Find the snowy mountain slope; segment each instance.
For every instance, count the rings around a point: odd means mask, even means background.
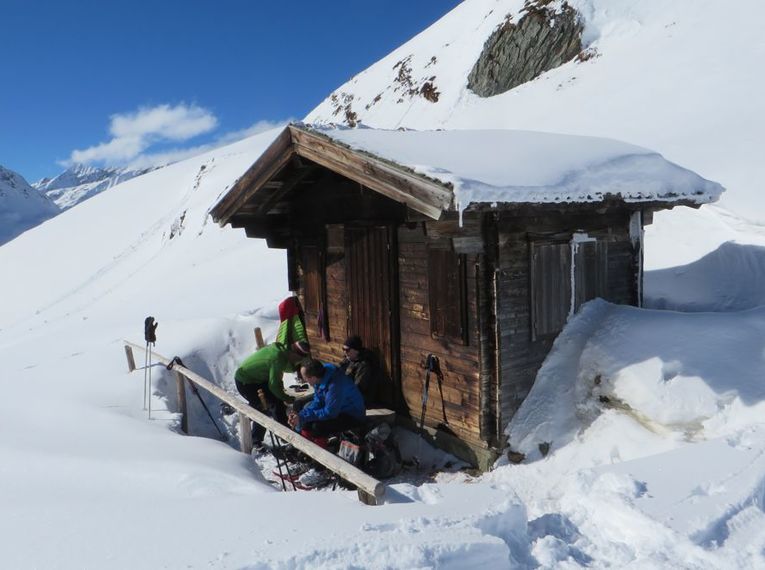
[[[55,204],[37,193],[26,181],[22,176],[10,170],[0,166],[0,245],[10,240],[29,229],[56,215],[59,211]]]
[[[214,441],[215,430],[195,398],[190,400],[192,433],[205,437],[179,437],[172,375],[154,367],[153,416],[149,422],[142,408],[142,374],[127,375],[121,339],[141,340],[143,318],[150,313],[159,320],[157,351],[170,356],[178,353],[189,366],[234,392],[232,374],[238,362],[254,348],[253,326],[262,326],[268,340],[277,329],[277,302],[286,294],[284,255],[234,230],[216,227],[206,211],[277,133],[273,131],[120,184],[0,248],[0,266],[13,268],[15,280],[0,280],[0,380],[4,396],[0,401],[0,453],[9,468],[0,470],[1,532],[5,537],[0,558],[5,567],[107,568],[185,566],[245,567],[273,559],[272,568],[293,555],[316,567],[332,566],[333,554],[320,550],[335,542],[356,553],[363,542],[338,542],[339,535],[375,541],[363,552],[383,564],[394,556],[406,567],[424,566],[429,560],[470,559],[501,567],[511,554],[505,541],[482,528],[504,512],[511,517],[502,527],[523,529],[523,507],[506,492],[491,488],[418,489],[405,486],[391,494],[391,509],[364,509],[353,493],[282,495],[263,482],[251,460],[236,451],[236,422],[229,426],[233,438],[229,445]],[[427,516],[444,525],[456,510],[471,517],[456,527],[441,530],[439,540],[404,529],[383,542],[376,539],[401,522]],[[207,400],[220,425],[225,422],[213,400]],[[144,549],[162,535],[161,548]],[[297,528],[290,513],[303,512]],[[34,415],[24,404],[34,399]]]
[[[347,105],[357,122],[380,128],[510,128],[609,137],[653,149],[669,159],[727,187],[720,204],[740,216],[765,222],[765,205],[760,196],[765,164],[760,158],[765,122],[757,94],[765,90],[765,80],[752,70],[760,68],[765,44],[757,24],[765,15],[765,4],[752,0],[737,4],[737,12],[747,17],[733,18],[715,0],[679,0],[675,2],[614,0],[568,0],[584,21],[583,41],[588,52],[596,55],[583,62],[573,60],[499,96],[480,98],[467,88],[467,77],[491,32],[510,14],[517,21],[522,14],[523,0],[467,0],[431,27],[343,85],[306,117],[307,122],[347,123]],[[408,61],[407,74],[415,85],[432,76],[440,96],[436,102],[418,95],[402,96],[399,79],[400,61]],[[701,250],[683,261],[688,263],[712,250]],[[670,223],[671,216],[659,216],[657,225]],[[685,229],[677,225],[673,234],[679,238]]]
[[[116,185],[152,170],[152,169],[131,170],[123,168],[100,168],[78,164],[69,168],[57,176],[51,179],[45,178],[33,184],[34,188],[41,192],[63,210],[70,208],[87,199]]]
[[[121,338],[141,341],[143,318],[151,313],[159,321],[157,350],[168,357],[178,353],[190,367],[233,391],[231,375],[238,361],[253,348],[252,327],[261,325],[268,339],[276,328],[276,303],[287,291],[284,255],[236,230],[215,227],[205,213],[276,135],[270,132],[122,183],[0,247],[1,280],[0,302],[0,505],[0,563],[7,568],[477,568],[765,568],[763,495],[765,477],[761,385],[751,382],[762,371],[761,332],[765,326],[762,310],[714,315],[643,311],[594,303],[565,330],[547,364],[547,382],[540,382],[514,429],[524,429],[525,419],[549,420],[543,404],[560,411],[597,368],[606,377],[603,396],[617,395],[633,409],[603,407],[599,399],[578,398],[583,414],[556,418],[569,421],[527,441],[528,464],[502,466],[482,478],[446,474],[423,486],[400,484],[390,489],[385,507],[366,508],[350,493],[277,493],[262,481],[251,459],[236,452],[236,422],[227,425],[233,437],[229,445],[214,440],[216,433],[200,405],[190,398],[194,437],[179,436],[172,376],[155,366],[152,420],[142,410],[142,372],[127,375]],[[762,227],[716,208],[668,213],[674,227],[659,220],[647,246],[656,268],[673,272],[728,240],[763,242]],[[621,115],[602,101],[579,109],[582,131],[589,120],[613,137],[659,150],[666,156],[736,190],[743,187],[671,155],[665,147],[628,136],[630,129],[656,140],[673,136],[698,158],[713,119],[698,131],[692,122],[677,123],[666,135],[632,122],[656,119],[666,111],[659,103]],[[628,3],[616,0],[606,12],[604,2],[588,3],[608,42],[640,72],[642,62],[627,41],[651,29],[662,48],[657,2]],[[710,32],[712,2],[679,2],[661,7],[683,34]],[[544,104],[561,122],[549,131],[570,131],[575,119],[562,116],[552,92],[523,96],[531,114],[542,118]],[[743,160],[756,151],[733,146],[728,154],[709,148],[710,165],[719,167],[725,157],[741,168],[741,179],[757,183],[758,170]],[[700,433],[640,421],[647,412],[655,419],[682,410],[689,418],[711,420]],[[740,106],[735,126],[757,138],[742,84],[729,86]],[[710,284],[700,285],[691,297],[718,308],[734,307]],[[468,0],[458,13],[468,25],[487,15],[472,12],[511,3]],[[688,297],[680,281],[663,280],[663,301],[681,303]],[[732,23],[720,16],[721,51],[741,43]],[[696,40],[666,56],[692,64],[701,39]],[[658,74],[641,92],[661,91],[675,79]],[[756,286],[741,285],[739,302],[758,302]],[[554,443],[546,459],[533,455],[541,439]],[[745,29],[754,23],[736,20],[755,51],[760,44]],[[489,101],[516,97],[544,78]],[[674,97],[692,100],[698,89],[692,84]],[[718,264],[714,264],[688,273],[710,278]],[[736,132],[732,123],[719,124],[724,141]],[[760,7],[748,2],[737,5],[755,17]],[[562,105],[574,103],[567,86],[560,90]],[[656,65],[654,49],[645,48],[646,66]],[[727,375],[715,363],[733,362],[735,372]],[[731,267],[757,267],[739,255]],[[224,421],[213,401],[207,401],[221,426]],[[604,54],[582,65],[596,65],[608,56]],[[720,110],[731,119],[734,109]]]

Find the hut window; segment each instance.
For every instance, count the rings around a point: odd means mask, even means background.
[[[547,242],[531,242],[531,292],[532,336],[534,340],[559,333],[569,317],[577,311],[582,304],[594,298],[605,296],[607,289],[607,243],[588,238],[585,234],[576,234],[570,242],[551,243]]]
[[[468,340],[466,285],[466,256],[458,254],[449,249],[428,248],[428,268],[430,323],[431,335],[436,338],[442,338],[466,344]]]

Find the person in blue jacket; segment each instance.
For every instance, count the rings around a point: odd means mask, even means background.
[[[364,422],[366,414],[363,396],[352,379],[334,364],[325,364],[313,358],[301,363],[301,375],[314,389],[313,399],[298,411],[289,413],[288,423],[300,433],[307,432],[312,435],[323,436],[357,427]]]

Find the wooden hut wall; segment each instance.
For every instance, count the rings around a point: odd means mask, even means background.
[[[315,239],[319,247],[296,247],[298,253],[295,257],[296,267],[300,288],[299,295],[301,302],[306,309],[306,326],[313,357],[328,362],[336,363],[343,359],[342,344],[347,336],[347,308],[346,267],[344,249],[344,229],[341,224],[327,226],[325,235]],[[329,338],[322,332],[317,312],[306,306],[306,283],[319,279],[322,284],[322,316]],[[312,276],[306,275],[306,269],[317,267],[320,275]],[[306,259],[306,255],[311,256],[319,255],[320,259],[312,261]]]
[[[506,424],[512,417],[530,390],[539,369],[554,342],[554,337],[534,338],[532,329],[531,288],[531,242],[544,242],[547,235],[550,243],[569,237],[576,231],[581,231],[607,244],[607,262],[606,285],[602,297],[614,303],[637,304],[637,256],[629,235],[629,212],[623,211],[609,214],[579,214],[575,213],[518,218],[508,213],[500,213],[498,221],[499,257],[497,279],[497,308],[499,328],[499,357],[501,372],[501,423]]]
[[[465,294],[467,327],[464,341],[450,338],[440,338],[433,333],[431,325],[430,292],[431,280],[438,277],[429,273],[428,264],[429,248],[453,251],[453,237],[473,233],[480,237],[477,219],[471,227],[460,228],[456,221],[428,222],[400,226],[398,233],[398,251],[400,308],[401,382],[404,400],[411,416],[418,421],[421,415],[423,386],[426,373],[425,364],[428,353],[438,356],[444,377],[444,404],[448,424],[457,436],[474,445],[487,447],[480,437],[479,345],[476,270],[479,255],[473,253],[464,255],[465,277]],[[439,392],[435,377],[431,377],[425,424],[433,427],[444,422]]]

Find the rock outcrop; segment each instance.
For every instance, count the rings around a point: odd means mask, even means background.
[[[554,7],[549,6],[550,0],[538,0],[527,4],[522,17],[515,23],[509,18],[489,37],[479,58],[468,77],[468,88],[479,96],[488,97],[503,93],[571,60],[582,51],[582,25],[576,11],[567,3]]]

